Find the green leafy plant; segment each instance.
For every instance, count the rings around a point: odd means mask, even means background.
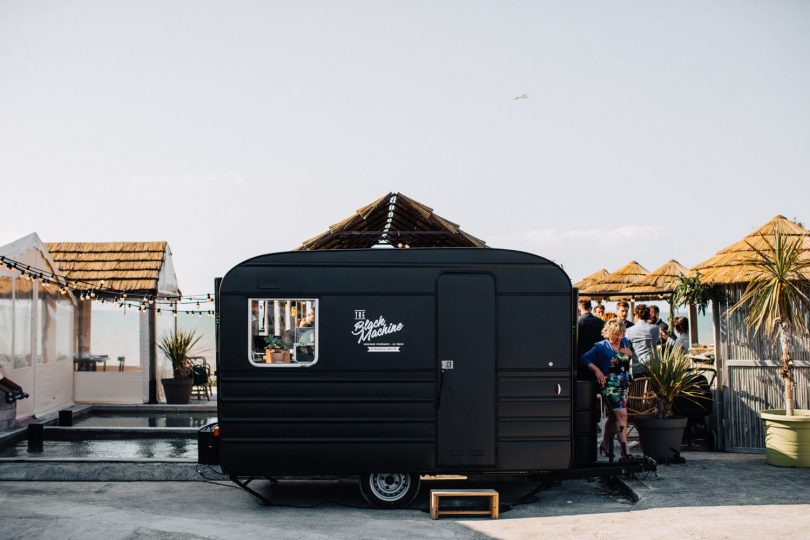
[[[270,335],[265,337],[265,349],[274,352],[282,352],[284,349],[283,341],[279,336]]]
[[[173,373],[174,379],[182,379],[191,377],[193,373],[191,364],[189,360],[192,350],[198,343],[202,336],[198,336],[195,330],[183,331],[185,330],[177,330],[163,336],[157,345],[163,354],[172,362]]]
[[[784,393],[786,416],[794,416],[794,381],[791,348],[794,333],[807,333],[805,313],[810,310],[810,280],[807,276],[810,271],[810,259],[804,258],[803,237],[798,237],[792,240],[778,228],[774,232],[773,241],[761,234],[765,247],[760,250],[747,241],[754,254],[743,262],[753,269],[753,275],[739,301],[728,312],[734,313],[747,308],[746,323],[755,333],[763,328],[770,337],[779,337],[781,349],[780,376],[784,383]]]
[[[645,375],[649,378],[650,388],[655,395],[655,415],[659,418],[668,418],[673,416],[673,404],[678,397],[699,403],[707,397],[702,393],[706,380],[702,374],[691,369],[691,362],[680,348],[664,347],[660,355],[656,358],[651,358],[649,362],[642,365]]]
[[[694,276],[680,276],[673,297],[673,303],[675,307],[690,305],[694,305],[700,313],[705,315],[707,307],[712,300],[721,300],[722,294],[720,287],[702,282],[700,272],[696,272]]]

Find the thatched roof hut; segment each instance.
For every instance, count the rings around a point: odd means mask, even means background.
[[[680,281],[680,277],[688,275],[690,271],[673,258],[663,265],[638,281],[627,287],[624,292],[638,299],[659,299],[662,297],[672,295]]]
[[[753,332],[746,322],[749,306],[731,312],[731,308],[739,301],[746,286],[754,275],[754,269],[745,263],[755,253],[751,246],[767,249],[764,238],[772,242],[777,228],[785,235],[802,240],[805,257],[810,257],[810,231],[778,214],[768,222],[741,240],[719,251],[711,258],[693,267],[691,271],[699,271],[703,282],[717,284],[720,293],[712,304],[716,361],[715,367],[718,371],[718,383],[723,389],[718,394],[723,401],[715,406],[716,425],[720,436],[720,445],[727,450],[750,452],[764,447],[764,436],[758,411],[784,408],[783,394],[779,377],[782,353],[779,341],[763,332]],[[794,339],[792,352],[796,382],[795,399],[797,408],[810,408],[810,394],[807,383],[810,379],[810,336],[797,334]]]
[[[595,282],[602,280],[607,277],[610,273],[607,269],[603,268],[587,276],[574,284],[574,287],[580,290],[580,291],[589,285]]]
[[[633,284],[640,280],[650,273],[636,261],[632,261],[602,279],[594,282],[585,287],[580,294],[595,297],[620,297],[627,296],[624,292],[628,286]]]
[[[461,230],[458,225],[433,213],[432,209],[400,193],[392,192],[359,209],[351,216],[329,227],[327,231],[305,241],[296,250],[341,249],[370,248],[376,245],[385,245],[393,247],[486,247],[485,242]]]
[[[178,296],[179,292],[171,258],[172,254],[167,242],[162,241],[154,242],[54,242],[45,244],[53,258],[68,279],[86,282],[90,285],[104,281],[105,287],[121,291],[170,296]]]
[[[773,242],[774,232],[778,227],[782,234],[795,238],[802,238],[806,257],[810,258],[810,231],[781,215],[777,215],[767,223],[741,240],[719,251],[711,258],[693,267],[692,271],[699,271],[703,282],[725,285],[745,284],[750,281],[754,269],[744,263],[755,254],[751,246],[761,249],[767,248],[764,237]]]
[[[172,253],[166,241],[151,242],[55,242],[45,244],[67,279],[81,281],[88,288],[109,289],[131,293],[162,297],[180,297],[180,292],[172,260]],[[158,385],[159,372],[167,371],[165,367],[159,370],[156,343],[157,328],[156,317],[156,304],[151,303],[139,320],[140,334],[149,338],[140,342],[140,364],[148,369],[148,395],[144,396],[149,403],[157,403],[162,388]],[[79,355],[91,354],[92,303],[89,298],[78,303],[75,331],[76,335],[76,350]],[[142,381],[134,378],[135,391],[142,394]]]

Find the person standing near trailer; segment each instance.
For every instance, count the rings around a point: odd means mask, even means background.
[[[626,301],[619,301],[617,304],[617,317],[619,321],[625,324],[626,329],[630,329],[635,324],[627,318],[629,314],[630,304]]]
[[[576,359],[579,360],[583,354],[591,349],[596,343],[602,339],[601,331],[605,322],[592,314],[592,305],[590,300],[586,299],[579,299],[578,302],[580,316],[577,321],[577,336]],[[592,372],[578,363],[578,378],[581,380],[595,380]]]
[[[633,364],[633,375],[640,376],[643,372],[642,365],[647,363],[652,359],[657,358],[657,348],[660,343],[660,327],[649,322],[650,314],[650,308],[644,304],[639,304],[635,306],[634,312],[637,323],[631,328],[627,329],[625,336],[630,342],[639,360]]]
[[[613,461],[613,440],[614,434],[619,438],[622,459],[632,458],[627,449],[627,402],[629,383],[632,377],[630,371],[630,362],[633,355],[629,340],[625,338],[625,328],[623,323],[617,320],[610,320],[605,323],[602,333],[605,339],[599,342],[583,355],[580,361],[583,365],[593,372],[600,386],[607,419],[599,451]]]

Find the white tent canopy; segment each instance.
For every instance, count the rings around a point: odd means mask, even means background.
[[[73,401],[73,367],[75,298],[69,293],[62,295],[55,286],[45,287],[35,280],[22,279],[18,271],[10,270],[3,266],[0,270],[0,372],[21,386],[31,397],[17,402],[17,418],[43,415],[71,405]],[[62,275],[36,232],[0,247],[0,254],[16,261],[57,274]]]

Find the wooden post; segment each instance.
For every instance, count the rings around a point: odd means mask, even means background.
[[[78,300],[75,318],[76,324],[76,350],[79,355],[85,355],[90,353],[91,349],[91,322],[92,300]]]
[[[698,316],[697,306],[690,304],[689,307],[689,321],[690,343],[691,344],[699,343],[698,328],[697,320]]]
[[[148,344],[149,348],[148,353],[149,385],[149,390],[148,403],[153,404],[158,403],[158,393],[156,341],[156,304],[151,304],[148,309]]]
[[[713,389],[714,399],[714,406],[715,426],[717,437],[716,444],[718,450],[725,450],[725,406],[724,402],[726,381],[727,381],[727,369],[726,360],[723,353],[722,346],[720,302],[713,300],[711,305],[712,309],[713,331],[713,338],[715,349],[715,368],[717,373],[715,385],[715,389]]]
[[[675,331],[674,327],[675,313],[674,295],[670,295],[669,300],[669,320],[668,333],[669,337],[674,339]]]

